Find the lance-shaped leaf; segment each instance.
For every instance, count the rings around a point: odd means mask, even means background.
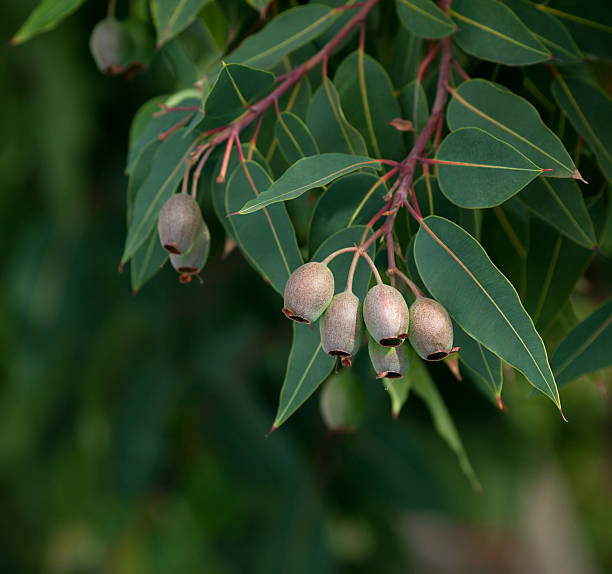
[[[323,82],[314,95],[308,113],[307,124],[316,141],[322,153],[337,152],[348,153],[356,155],[367,155],[367,148],[365,142],[358,130],[349,123],[344,114],[336,88],[330,80],[325,77]]]
[[[244,204],[238,213],[243,215],[252,213],[274,203],[294,199],[311,189],[320,187],[339,177],[366,167],[379,169],[380,165],[377,161],[370,158],[345,154],[338,154],[328,153],[301,159],[290,167],[283,175],[258,197]]]
[[[60,23],[78,9],[86,0],[42,0],[30,14],[26,21],[11,40],[12,45],[20,44],[27,41],[37,35],[52,30]]]
[[[412,385],[412,380],[409,374],[413,366],[412,364],[407,374],[399,379],[390,379],[384,378],[382,381],[389,395],[391,405],[392,417],[397,418],[409,396],[410,389]],[[414,362],[416,362],[417,358],[413,358]],[[413,354],[415,353],[411,350]]]
[[[324,32],[333,21],[336,15],[334,11],[328,7],[316,3],[292,8],[283,12],[273,19],[260,31],[247,38],[239,47],[226,58],[226,62],[236,62],[262,69],[271,69],[286,56],[314,39]]]
[[[319,151],[316,143],[306,124],[296,115],[290,112],[281,112],[278,117],[275,128],[275,133],[281,151],[290,165],[307,156],[319,155]]]
[[[431,415],[436,430],[440,436],[457,456],[460,467],[476,491],[480,491],[481,487],[478,479],[472,467],[452,418],[423,361],[415,358],[411,371],[412,382],[411,387],[414,393],[424,401]]]
[[[542,339],[537,332],[531,319],[523,307],[515,289],[494,265],[478,242],[454,223],[436,216],[425,218],[415,240],[415,258],[419,273],[429,291],[444,306],[464,331],[491,351],[523,373],[533,386],[549,397],[560,409],[560,399]]]
[[[456,27],[450,18],[431,0],[396,0],[396,9],[401,24],[406,28],[418,36],[426,38],[441,38],[447,36],[455,31]]]
[[[551,169],[544,174],[550,177],[570,177],[581,178],[573,162],[560,140],[542,121],[536,109],[526,100],[499,85],[480,79],[464,81],[455,92],[447,110],[447,121],[451,130],[467,127],[477,127],[511,145],[539,167]]]
[[[458,29],[454,37],[460,47],[466,52],[479,58],[509,65],[527,65],[551,59],[551,54],[510,9],[496,0],[454,0],[451,6],[450,14],[457,24]]]
[[[250,261],[263,276],[268,279],[275,290],[282,294],[289,275],[303,263],[296,239],[294,228],[283,204],[276,204],[247,217],[230,218],[234,236],[241,249],[248,254]],[[269,187],[271,179],[262,167],[256,162],[247,160],[243,165],[238,165],[231,176],[225,190],[225,204],[227,213],[233,213],[249,198],[257,196],[259,190]]]
[[[340,65],[334,77],[343,108],[349,121],[357,128],[364,137],[370,154],[374,157],[401,160],[405,155],[402,134],[389,124],[393,119],[401,116],[401,111],[393,91],[393,87],[385,69],[374,59],[359,49],[349,55]]]
[[[536,215],[541,218],[578,244],[591,249],[596,245],[597,241],[592,221],[585,205],[583,197],[579,187],[575,181],[567,179],[553,179],[538,177],[518,194],[517,198]]]
[[[318,322],[312,328],[294,323],[293,328],[294,337],[281,394],[277,413],[272,428],[275,429],[285,422],[311,395],[321,383],[332,371],[335,360],[324,352],[321,346]],[[313,256],[312,261],[322,261],[326,256],[339,249],[360,242],[365,230],[365,226],[356,226],[340,231],[328,239]],[[346,280],[352,257],[351,253],[334,258],[328,265],[334,276],[336,294],[345,289]],[[361,300],[365,297],[371,272],[365,261],[361,259],[358,263],[354,276],[353,291]],[[372,245],[368,253],[373,256],[374,249]]]
[[[584,54],[593,58],[612,59],[612,14],[610,10],[610,4],[608,0],[590,0],[586,2],[577,2],[573,0],[555,0],[547,3],[542,2],[535,5],[538,9],[559,19],[567,28]]]
[[[150,235],[135,253],[130,261],[130,269],[131,285],[134,292],[138,292],[154,275],[162,269],[168,258],[168,254],[161,246],[156,228],[154,228]]]
[[[526,295],[524,299],[526,309],[530,314],[540,332],[544,332],[564,306],[574,289],[577,282],[584,273],[594,255],[593,251],[583,248],[561,235],[553,228],[537,219],[531,219],[531,239],[526,261],[527,284]]]
[[[612,300],[609,300],[571,330],[561,342],[555,350],[551,360],[551,364],[559,385],[564,385],[581,376],[611,366],[612,362],[612,311]]]
[[[154,157],[152,169],[135,196],[132,219],[121,261],[123,263],[129,260],[141,244],[145,241],[156,224],[159,212],[164,203],[175,191],[184,174],[186,160],[195,145],[198,133],[185,134],[183,129],[179,129],[160,145]]]
[[[151,0],[151,11],[157,34],[157,46],[160,47],[169,40],[177,35],[190,25],[197,16],[200,9],[211,0]]]
[[[511,8],[514,12],[524,23],[528,24],[531,33],[547,47],[552,52],[553,58],[565,62],[574,62],[581,61],[583,57],[573,38],[563,24],[556,18],[550,14],[538,9],[535,4],[527,0],[503,0],[504,4]]]
[[[250,105],[268,92],[274,84],[274,74],[239,64],[224,64],[216,81],[204,104],[204,111],[207,118],[222,118],[228,122],[245,113]]]
[[[327,189],[319,199],[314,209],[310,223],[308,245],[312,254],[329,236],[343,228],[358,224],[366,224],[377,212],[383,205],[383,197],[387,191],[386,186],[383,181],[372,174],[364,173],[358,173],[345,176],[331,183]]]
[[[577,132],[582,135],[596,155],[600,166],[608,180],[612,180],[612,101],[604,92],[592,85],[576,79],[566,79],[559,75],[553,83],[552,88],[553,94],[558,104],[567,115]]]
[[[458,355],[461,362],[467,369],[467,373],[481,391],[486,396],[495,404],[501,408],[501,394],[503,383],[503,364],[500,358],[467,334],[455,322],[454,326],[454,345],[461,347],[460,351]]]
[[[477,128],[462,128],[450,133],[441,144],[436,155],[438,166],[438,182],[443,193],[451,201],[459,206],[468,208],[491,207],[498,205],[511,197],[536,177],[543,171],[514,147]]]

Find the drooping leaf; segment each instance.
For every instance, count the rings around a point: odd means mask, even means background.
[[[469,377],[473,380],[480,390],[496,405],[501,405],[501,394],[503,383],[503,364],[500,358],[464,332],[455,322],[454,327],[454,345],[461,347],[458,356],[461,362],[467,369]]]
[[[540,332],[544,332],[565,304],[593,257],[594,252],[580,246],[561,235],[554,228],[534,218],[531,222],[531,240],[526,260],[527,286],[525,301],[525,308],[530,314],[536,326]]]
[[[241,249],[248,254],[251,262],[276,291],[282,294],[288,277],[302,262],[292,223],[287,214],[284,204],[277,204],[264,209],[249,217],[230,218],[234,236]],[[244,165],[237,165],[232,174],[225,189],[225,205],[227,213],[234,213],[240,205],[270,185],[271,178],[257,162],[247,160]]]
[[[358,130],[349,123],[344,114],[336,88],[331,81],[325,78],[322,84],[315,93],[308,113],[307,124],[316,141],[322,153],[338,152],[359,155],[367,155],[367,148],[364,140]]]
[[[176,36],[191,24],[195,19],[201,8],[211,0],[151,0],[151,13],[157,32],[157,46],[160,47],[169,40]]]
[[[425,219],[415,241],[415,258],[419,273],[429,291],[449,312],[464,331],[491,351],[523,373],[533,386],[549,397],[560,408],[560,401],[554,378],[549,365],[545,347],[531,319],[523,307],[516,291],[509,282],[493,264],[481,246],[468,234],[454,223],[436,216],[430,216]]]
[[[447,120],[451,130],[467,127],[477,127],[511,145],[539,167],[552,169],[543,175],[550,177],[580,177],[574,164],[559,138],[543,123],[536,109],[526,100],[514,94],[504,87],[481,79],[474,79],[462,83],[457,90],[453,92],[453,97],[448,107]]]
[[[342,176],[362,168],[367,167],[378,169],[381,164],[370,158],[345,154],[336,154],[330,153],[304,158],[294,164],[276,181],[258,197],[244,204],[238,213],[244,215],[252,213],[270,204],[294,199],[310,189],[320,187]]]
[[[456,455],[461,469],[470,482],[474,490],[480,491],[481,487],[478,479],[472,467],[456,427],[447,408],[428,371],[423,361],[415,357],[410,375],[412,379],[411,387],[415,394],[423,400],[431,414],[434,425],[438,433]]]
[[[441,38],[447,36],[455,31],[456,27],[450,18],[431,0],[396,0],[396,10],[401,24],[406,28],[418,36],[426,38]]]
[[[227,124],[247,111],[249,106],[268,92],[274,84],[274,75],[266,71],[239,64],[224,64],[214,85],[204,104],[204,111],[207,118],[222,118]]]
[[[326,6],[315,4],[309,4],[292,8],[281,13],[276,17],[260,31],[247,38],[238,48],[227,57],[225,61],[239,63],[262,69],[271,69],[286,56],[314,39],[324,32],[334,19],[337,14]]]
[[[438,181],[441,189],[448,199],[459,206],[469,208],[492,207],[506,201],[536,177],[543,171],[514,147],[477,128],[462,128],[452,132],[444,139],[439,148],[436,157],[438,164]]]
[[[612,59],[612,17],[608,0],[590,0],[586,2],[577,2],[573,0],[553,0],[549,2],[535,4],[538,9],[559,19],[567,28],[584,54],[593,58]]]
[[[517,198],[535,214],[556,228],[562,233],[580,245],[590,249],[594,247],[597,241],[591,219],[584,202],[579,186],[575,181],[566,179],[554,179],[538,177],[518,194]]]
[[[457,24],[458,29],[454,37],[460,47],[467,53],[483,59],[510,65],[527,65],[551,59],[551,54],[510,9],[496,0],[454,0],[451,5],[450,14]]]
[[[316,143],[306,124],[296,115],[290,112],[281,112],[277,119],[275,130],[280,149],[290,165],[303,158],[303,157],[317,155],[319,151]]]
[[[22,44],[37,35],[52,30],[66,18],[76,11],[86,0],[42,0],[30,14],[26,21],[20,28],[10,41],[12,45]]]
[[[580,80],[565,78],[559,74],[552,84],[552,92],[558,104],[566,114],[577,132],[582,135],[597,157],[599,164],[607,179],[612,181],[612,101],[607,95],[596,87]]]
[[[388,123],[393,119],[401,116],[401,110],[393,92],[393,87],[385,69],[374,59],[360,50],[349,55],[340,65],[334,77],[334,83],[338,90],[344,111],[348,119],[360,132],[364,136],[369,152],[373,157],[400,160],[404,158],[405,154],[402,135]]]
[[[129,228],[132,222],[132,217],[135,197],[137,192],[143,184],[150,172],[153,164],[153,160],[161,144],[159,141],[153,141],[146,146],[142,151],[131,174],[129,176],[127,192],[127,205],[126,214],[127,228]]]
[[[583,57],[573,38],[563,24],[556,18],[550,14],[538,9],[539,6],[528,0],[502,0],[529,28],[532,34],[545,46],[552,52],[553,58],[565,62],[576,62],[581,61]]]
[[[395,418],[397,418],[408,398],[412,383],[412,378],[409,376],[410,368],[407,374],[399,379],[390,379],[384,378],[382,381],[386,388],[390,398],[392,415]],[[416,362],[416,357],[412,360]]]
[[[609,300],[572,329],[556,348],[551,359],[551,364],[559,385],[564,385],[581,376],[611,366],[612,362],[612,314],[612,300]]]
[[[335,361],[332,357],[326,354],[321,347],[318,321],[310,328],[304,325],[293,324],[294,339],[287,365],[287,369],[280,396],[279,404],[273,427],[277,428],[287,420],[311,395],[332,371]],[[341,248],[360,242],[365,230],[365,226],[356,226],[339,231],[328,239],[313,256],[312,261],[321,261],[329,254]],[[347,276],[352,257],[350,253],[335,258],[329,265],[335,279],[335,292],[339,293],[345,289]],[[371,273],[370,269],[364,261],[360,260],[355,271],[353,291],[360,299],[364,298]],[[369,253],[372,257],[374,248],[370,247]]]
[[[331,183],[317,202],[311,219],[309,233],[309,250],[312,254],[329,236],[343,228],[358,224],[366,224],[383,205],[382,197],[387,192],[387,188],[381,180],[372,174],[364,173],[358,173],[345,176]]]
[[[139,291],[157,272],[161,270],[168,258],[168,254],[161,246],[156,229],[154,227],[149,237],[137,250],[130,261],[130,269],[131,285],[134,292]]]
[[[151,230],[155,227],[159,212],[164,203],[175,191],[184,174],[186,161],[196,142],[198,134],[185,134],[183,129],[179,129],[161,144],[153,160],[153,165],[149,174],[140,189],[136,192],[131,223],[121,261],[126,263],[150,234]]]

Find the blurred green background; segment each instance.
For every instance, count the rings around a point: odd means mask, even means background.
[[[291,326],[279,313],[281,301],[236,252],[221,261],[223,236],[217,223],[213,230],[214,252],[201,284],[181,285],[167,268],[136,297],[130,294],[129,277],[116,272],[124,238],[126,180],[123,173],[130,119],[145,99],[174,89],[172,70],[158,57],[149,72],[132,81],[99,74],[88,51],[89,32],[105,13],[105,3],[90,3],[56,30],[16,49],[6,44],[36,2],[11,0],[2,5],[0,67],[2,143],[0,147],[0,236],[4,254],[0,303],[0,571],[10,573],[263,573],[274,572],[589,573],[612,571],[612,419],[605,379],[578,381],[562,390],[567,425],[545,397],[531,397],[527,385],[507,377],[504,391],[505,413],[497,411],[467,381],[457,382],[442,365],[432,371],[457,425],[485,491],[474,493],[417,397],[411,397],[398,420],[391,420],[387,394],[369,373],[366,353],[361,353],[353,369],[365,373],[368,408],[365,423],[356,434],[334,435],[325,429],[315,397],[270,438],[264,437],[273,419],[290,343]],[[574,298],[581,316],[610,293],[593,276]]]

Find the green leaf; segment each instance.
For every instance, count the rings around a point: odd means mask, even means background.
[[[576,2],[576,0],[554,0],[546,3],[542,2],[535,5],[538,9],[559,19],[567,28],[584,54],[593,58],[612,59],[612,15],[610,11],[610,5],[608,0],[590,0],[586,2]]]
[[[550,226],[537,220],[531,220],[531,239],[526,261],[527,281],[526,296],[524,300],[526,309],[530,314],[536,326],[540,332],[545,331],[563,307],[594,256],[593,252],[578,245],[559,234]]]
[[[405,86],[398,95],[398,100],[403,113],[402,117],[411,121],[416,131],[418,132],[422,131],[429,117],[429,107],[426,94],[420,81],[414,80]]]
[[[356,127],[365,138],[369,152],[373,157],[400,160],[405,156],[402,134],[389,124],[393,119],[401,116],[401,111],[393,91],[393,87],[385,69],[374,59],[359,49],[349,55],[340,65],[334,77],[343,108],[349,121]]]
[[[370,158],[345,154],[338,154],[328,153],[301,159],[290,167],[285,173],[257,198],[245,203],[238,213],[242,215],[253,213],[271,204],[296,198],[311,189],[322,186],[337,178],[365,167],[373,167],[379,170],[380,164],[374,160]]]
[[[127,192],[127,205],[126,214],[127,228],[129,228],[132,222],[132,217],[135,197],[137,192],[143,184],[150,172],[153,165],[153,160],[161,144],[159,141],[153,141],[146,146],[140,155],[132,172],[129,176]]]
[[[480,390],[497,405],[501,407],[501,394],[503,383],[503,364],[500,358],[478,342],[468,335],[455,322],[454,327],[454,345],[461,347],[458,356],[461,362],[467,369],[468,374]]]
[[[558,104],[566,114],[574,127],[585,139],[597,157],[599,164],[607,179],[612,181],[612,101],[607,95],[596,87],[576,79],[565,79],[559,75],[553,83],[552,88],[553,94]]]
[[[481,79],[464,81],[454,93],[448,108],[447,119],[451,131],[466,127],[477,127],[511,145],[538,166],[552,169],[544,174],[549,177],[581,177],[561,141],[542,121],[535,107],[527,101],[501,86]]]
[[[412,385],[412,379],[410,376],[410,371],[414,365],[411,365],[408,372],[402,377],[398,379],[391,379],[383,378],[382,381],[389,395],[391,403],[392,417],[397,418],[409,396],[409,392]],[[413,362],[416,363],[417,359],[413,357]]]
[[[343,228],[358,224],[366,224],[377,212],[383,205],[382,197],[387,191],[386,186],[380,182],[381,180],[372,174],[364,173],[358,173],[345,176],[331,183],[327,189],[318,200],[311,218],[309,233],[309,252],[313,253],[329,236]]]
[[[247,4],[258,10],[261,15],[264,15],[267,7],[270,4],[271,0],[245,0]]]
[[[293,323],[293,345],[289,356],[286,373],[280,396],[278,409],[272,428],[278,428],[304,403],[331,372],[335,363],[334,359],[323,351],[321,347],[318,322],[311,328]],[[312,258],[313,261],[322,261],[326,256],[339,249],[360,241],[366,229],[365,226],[355,226],[340,231],[329,238],[319,249]],[[336,293],[343,291],[346,285],[346,280],[352,257],[351,253],[334,258],[328,266],[334,275]],[[354,273],[353,291],[361,300],[365,296],[371,272],[366,263],[361,258]],[[372,245],[368,253],[373,256],[374,249]]]
[[[441,38],[447,36],[455,31],[456,26],[444,12],[431,0],[396,0],[396,9],[400,22],[404,27],[420,37],[429,38]]]
[[[525,375],[532,385],[550,398],[560,408],[560,401],[555,381],[550,368],[545,348],[541,338],[535,329],[533,322],[523,307],[515,289],[493,264],[477,241],[454,223],[436,216],[430,216],[424,220],[415,242],[415,257],[419,273],[428,290],[445,307],[465,332]]]
[[[553,58],[565,62],[576,62],[581,61],[583,57],[573,38],[565,27],[558,19],[542,10],[537,9],[542,6],[537,6],[533,3],[527,0],[502,0],[507,6],[521,19],[523,23],[527,24],[532,34],[539,40],[552,52]]]
[[[318,155],[319,151],[316,143],[306,124],[296,115],[290,112],[281,112],[278,117],[275,128],[275,132],[279,147],[289,164],[293,164],[304,157],[309,156]]]
[[[248,254],[251,262],[262,275],[269,280],[275,290],[282,294],[288,277],[302,262],[292,223],[287,214],[284,204],[276,204],[260,211],[250,217],[242,217],[230,218],[234,236],[241,249]],[[271,183],[270,177],[258,163],[248,160],[242,165],[237,165],[225,189],[225,204],[227,213],[233,213],[250,198],[257,195],[261,189],[267,188]]]
[[[11,45],[17,45],[25,42],[35,36],[53,29],[66,18],[76,11],[86,0],[42,0],[30,14],[26,21],[11,40]]]
[[[551,59],[551,54],[510,9],[496,0],[454,0],[451,6],[450,14],[457,24],[458,29],[454,37],[460,47],[467,53],[482,59],[488,60],[508,65],[527,65]]]
[[[134,292],[138,292],[154,275],[162,269],[168,258],[168,254],[162,247],[158,238],[157,229],[154,228],[149,237],[137,250],[130,261],[131,285]]]
[[[214,85],[204,104],[204,110],[207,118],[222,118],[227,124],[248,111],[248,107],[267,93],[274,86],[274,75],[269,72],[238,64],[224,64]]]
[[[517,195],[518,199],[534,213],[578,244],[590,249],[594,248],[597,242],[595,232],[591,218],[586,208],[582,194],[578,185],[575,181],[564,179],[550,179],[542,177],[538,177]]]
[[[198,135],[194,133],[185,134],[183,129],[179,129],[160,145],[153,161],[153,165],[149,174],[136,194],[134,204],[132,219],[121,261],[123,263],[129,260],[141,244],[145,241],[156,224],[159,212],[164,203],[175,191],[184,174],[186,160],[195,145]]]
[[[322,153],[338,152],[359,155],[367,155],[367,149],[365,141],[357,129],[350,124],[344,114],[336,88],[331,81],[325,78],[323,82],[314,95],[308,113],[307,124],[316,141]]]
[[[542,173],[541,169],[516,149],[510,145],[477,128],[462,128],[452,132],[444,139],[439,148],[436,157],[438,164],[438,181],[441,189],[448,199],[459,206],[469,208],[492,207],[506,201],[536,177]]]
[[[412,388],[415,394],[423,400],[431,414],[434,425],[438,433],[456,455],[461,469],[470,482],[474,490],[481,491],[481,486],[467,455],[458,432],[442,398],[422,360],[415,359],[411,368]]]
[[[609,300],[571,330],[556,348],[551,360],[551,365],[560,386],[564,385],[581,376],[611,366],[612,362],[612,354],[610,350],[612,346],[612,300]]]
[[[211,0],[151,0],[151,10],[152,16],[157,32],[157,47],[159,48],[166,42],[180,33],[192,23],[197,16],[200,9]]]
[[[247,38],[239,47],[226,58],[226,62],[235,62],[263,69],[271,69],[287,55],[321,35],[333,21],[337,13],[325,6],[313,4],[292,8],[283,12],[273,19],[260,31]]]

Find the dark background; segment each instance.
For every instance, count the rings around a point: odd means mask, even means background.
[[[35,3],[10,0],[2,5],[0,64],[0,243],[2,250],[0,305],[0,571],[65,573],[396,572],[545,572],[586,574],[612,571],[612,473],[610,404],[603,379],[573,382],[562,394],[568,425],[545,397],[531,397],[527,386],[508,377],[504,387],[505,414],[496,410],[466,381],[459,383],[439,364],[432,371],[458,427],[485,492],[474,494],[418,398],[412,396],[397,421],[391,420],[388,400],[381,386],[367,375],[368,413],[362,428],[354,435],[334,435],[325,430],[315,397],[270,438],[263,437],[273,421],[290,343],[291,326],[280,314],[281,301],[236,252],[221,261],[223,234],[213,226],[214,253],[204,273],[204,283],[182,286],[168,268],[133,298],[127,275],[116,272],[124,238],[126,178],[123,174],[129,124],[134,113],[147,98],[173,90],[172,70],[158,57],[149,72],[130,81],[102,76],[87,50],[90,30],[104,15],[104,3],[89,3],[58,29],[19,48],[8,48],[8,41]],[[362,352],[354,368],[367,373],[367,359]],[[577,294],[578,308],[589,309],[589,299]]]

